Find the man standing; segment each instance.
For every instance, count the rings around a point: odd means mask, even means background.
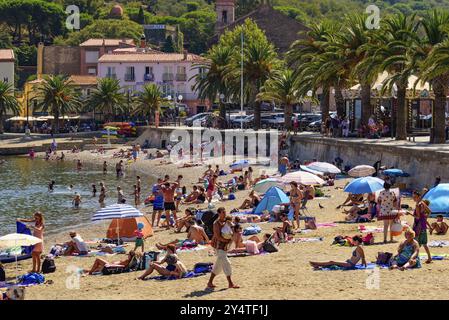
[[[232,282],[231,276],[232,274],[232,269],[230,261],[227,255],[228,246],[232,239],[226,239],[222,237],[221,231],[226,222],[226,212],[225,208],[221,207],[217,211],[219,216],[217,220],[213,223],[213,235],[211,243],[212,247],[216,250],[217,258],[215,263],[208,283],[206,287],[212,289],[216,287],[213,283],[214,278],[222,271],[223,271],[228,280],[228,284],[229,288],[234,288],[236,289],[240,287],[236,285]]]
[[[177,186],[178,188],[178,183],[171,183],[167,181],[160,184],[160,187],[162,191],[164,199],[164,208],[166,217],[167,227],[168,229],[172,224],[174,227],[174,224],[177,219],[176,209],[174,196]],[[172,213],[173,217],[173,222],[170,221],[170,213]]]

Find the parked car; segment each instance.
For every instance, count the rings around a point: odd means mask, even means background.
[[[321,125],[322,123],[321,118],[320,120],[314,121],[310,123],[309,124],[306,129],[308,131],[320,131],[321,129]]]
[[[212,113],[208,112],[203,112],[187,118],[184,121],[184,125],[191,127],[193,126],[193,122],[197,120],[201,120]]]
[[[243,123],[243,127],[246,128],[252,127],[254,120],[254,115],[248,115],[238,118],[234,118],[236,119],[231,120],[231,126],[235,128],[241,128],[241,127]]]

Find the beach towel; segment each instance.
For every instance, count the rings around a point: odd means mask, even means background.
[[[182,278],[180,278],[173,276],[158,276],[150,277],[144,280],[156,280],[161,281],[172,280],[176,280],[189,278],[193,278],[206,275],[207,274],[206,272],[200,273],[196,273],[193,271],[189,271],[185,274],[184,274]]]
[[[244,236],[253,235],[257,234],[261,232],[261,228],[257,225],[253,225],[248,227],[243,230],[243,234]]]
[[[363,233],[383,233],[383,227],[372,226],[368,226],[360,225],[358,227],[358,231],[362,232]]]
[[[334,271],[339,270],[343,271],[358,270],[369,270],[374,269],[377,267],[383,269],[388,269],[388,266],[386,265],[378,265],[374,263],[368,263],[366,267],[360,264],[352,268],[348,268],[337,266],[333,266],[316,268],[313,270],[318,271]]]
[[[430,241],[428,244],[429,247],[445,247],[449,246],[449,241],[445,240],[432,240],[434,241]]]
[[[432,260],[438,261],[443,260],[449,256],[448,254],[441,254],[439,255],[432,255]],[[420,253],[419,256],[422,257],[426,257],[427,259],[427,254],[425,253]]]
[[[337,227],[337,224],[332,222],[325,222],[323,223],[316,223],[317,228],[322,228]]]
[[[304,238],[295,238],[287,241],[287,243],[296,243],[313,242],[319,242],[323,241],[324,238],[322,237],[308,237]]]

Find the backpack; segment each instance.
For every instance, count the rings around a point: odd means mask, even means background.
[[[211,272],[213,267],[213,263],[196,263],[194,266],[194,270],[193,268],[194,273],[207,273]]]
[[[6,276],[3,266],[0,265],[0,282],[2,282],[6,281]]]
[[[388,252],[378,252],[378,254],[376,260],[376,264],[381,265],[388,265],[390,261],[393,256],[393,254]]]
[[[46,274],[55,272],[56,270],[56,268],[54,260],[52,257],[48,257],[48,255],[44,260],[42,264],[42,273]]]
[[[262,247],[263,251],[264,251],[268,253],[272,253],[280,251],[278,249],[272,241],[272,239],[271,241],[272,236],[264,242]]]

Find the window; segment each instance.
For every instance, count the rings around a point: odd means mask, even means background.
[[[96,75],[97,73],[97,72],[96,68],[88,68],[88,74],[92,75]]]
[[[162,93],[163,91],[163,96],[166,97],[170,95],[173,98],[175,96],[175,92],[174,87],[172,84],[162,84],[161,87]]]
[[[111,78],[116,78],[116,76],[115,67],[107,67],[107,73],[106,77]]]
[[[135,77],[134,66],[130,66],[126,67],[125,77],[125,81],[134,81],[135,79]]]
[[[186,88],[185,84],[178,84],[177,87],[177,93],[180,94],[185,94],[186,92]]]
[[[173,81],[173,66],[164,66],[163,82],[164,81]]]
[[[146,66],[145,69],[145,74],[153,74],[153,68],[148,66]]]
[[[227,11],[222,11],[222,21],[223,23],[227,23],[227,19],[228,21],[227,16]]]
[[[99,52],[97,51],[86,51],[85,56],[86,63],[97,63],[98,61],[99,56]]]

